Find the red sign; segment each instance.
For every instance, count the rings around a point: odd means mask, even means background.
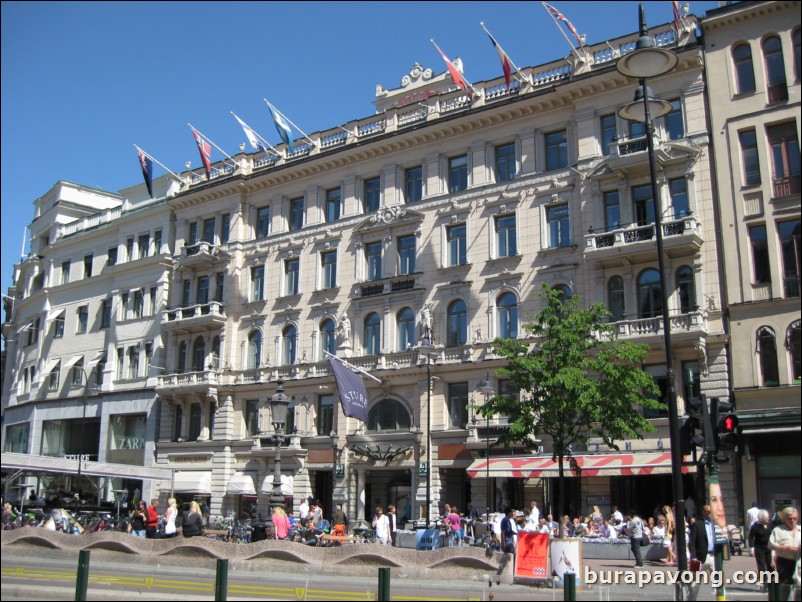
[[[531,532],[519,532],[515,570],[515,577],[532,580],[546,580],[548,575],[548,558],[549,538],[548,534]]]

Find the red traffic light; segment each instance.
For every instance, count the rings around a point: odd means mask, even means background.
[[[735,433],[738,427],[738,423],[739,423],[737,415],[732,413],[729,413],[720,418],[719,431],[721,433]]]

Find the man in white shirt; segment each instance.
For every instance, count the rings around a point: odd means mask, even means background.
[[[301,524],[305,524],[305,523],[309,516],[309,512],[310,508],[308,503],[306,499],[303,499],[299,507],[299,509]]]
[[[758,515],[760,511],[758,507],[757,502],[753,502],[751,506],[746,513],[746,518],[744,531],[744,535],[748,542],[749,532],[751,528],[758,520]]]
[[[530,510],[529,517],[534,524],[537,525],[539,524],[540,512],[537,506],[537,501],[532,501],[530,506]]]
[[[390,522],[387,516],[383,514],[383,508],[379,506],[375,511],[375,515],[372,522],[372,526],[374,530],[376,541],[378,544],[388,545],[391,539],[390,526]]]

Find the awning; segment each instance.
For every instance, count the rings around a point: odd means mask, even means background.
[[[58,310],[47,318],[47,323],[50,323],[65,315],[66,310],[63,308]]]
[[[579,476],[583,477],[606,476],[629,476],[667,474],[671,474],[671,453],[623,453],[574,456],[576,463],[581,469],[581,475],[577,475],[570,467],[567,460],[564,464],[564,475],[570,477]],[[467,473],[470,478],[485,478],[488,472],[491,478],[507,477],[520,478],[547,477],[557,477],[559,473],[558,461],[553,461],[551,457],[535,456],[519,456],[515,457],[490,458],[488,468],[488,460],[483,458],[475,461],[467,468]],[[683,466],[682,472],[694,472],[692,467]]]
[[[96,353],[86,366],[90,371],[104,358],[105,354],[105,349]]]
[[[174,486],[173,488],[175,493],[189,493],[211,495],[211,471],[176,471],[174,479]]]
[[[78,460],[71,458],[40,456],[36,455],[2,452],[2,469],[20,470],[31,472],[78,474]],[[159,480],[166,481],[168,485],[172,477],[172,470],[123,464],[104,463],[84,460],[81,466],[81,473],[90,476],[117,477],[148,480]]]
[[[251,475],[241,472],[236,472],[228,483],[226,490],[226,494],[237,495],[256,495],[256,492],[253,478]]]
[[[68,368],[72,368],[78,363],[83,361],[83,355],[79,355],[72,357],[70,360],[65,363],[65,367]]]
[[[281,494],[287,496],[292,496],[294,493],[294,476],[282,474],[280,477],[281,481]],[[267,494],[272,493],[273,485],[274,475],[267,475],[262,483],[261,492]]]
[[[60,359],[50,359],[44,367],[44,369],[39,374],[43,376],[48,376],[60,362]]]

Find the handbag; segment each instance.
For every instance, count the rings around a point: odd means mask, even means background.
[[[650,541],[647,535],[643,534],[641,538],[641,546],[644,547],[650,545],[651,542]]]

